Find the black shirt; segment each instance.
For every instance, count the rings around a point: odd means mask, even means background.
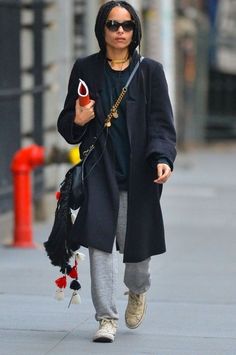
[[[130,150],[126,118],[126,94],[123,99],[118,109],[118,118],[112,120],[112,125],[109,129],[109,136],[111,140],[114,151],[115,167],[115,172],[118,184],[120,190],[128,190],[129,165],[130,155]],[[101,94],[103,107],[106,117],[109,112],[112,106],[120,94],[122,89],[125,85],[129,77],[130,73],[129,67],[128,67],[122,71],[113,70],[108,63],[106,63],[105,70],[104,86]]]

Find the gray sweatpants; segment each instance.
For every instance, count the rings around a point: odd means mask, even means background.
[[[119,316],[117,310],[115,297],[116,293],[118,268],[117,261],[117,254],[115,246],[112,253],[107,253],[93,248],[89,248],[91,283],[91,289],[92,299],[96,312],[95,316],[96,320],[100,320],[106,318],[118,320]],[[140,294],[147,291],[150,286],[150,275],[149,264],[151,257],[141,262],[135,263],[126,263],[125,265],[124,282],[128,289],[137,294]],[[119,210],[117,231],[116,236],[116,240],[119,246],[120,252],[123,253],[124,249],[126,229],[127,219],[127,192],[120,192],[120,206]]]

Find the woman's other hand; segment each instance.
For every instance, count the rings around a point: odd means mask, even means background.
[[[161,184],[165,183],[169,178],[172,172],[171,173],[171,169],[168,164],[160,163],[158,163],[156,169],[157,173],[157,177],[154,181],[154,183]]]

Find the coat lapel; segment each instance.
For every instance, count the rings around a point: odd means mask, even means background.
[[[102,53],[100,51],[97,55],[96,59],[92,64],[89,77],[91,90],[91,97],[95,102],[96,119],[98,120],[97,131],[100,132],[101,128],[103,125],[105,119],[104,114],[101,98],[101,92],[103,87],[104,79],[104,69],[105,59]]]
[[[140,114],[138,114],[140,109],[144,107],[144,105],[139,106],[140,100],[145,100],[146,104],[145,85],[142,69],[142,64],[141,62],[140,66],[134,76],[131,83],[130,84],[128,89],[126,105],[126,114],[128,134],[131,148],[132,146],[132,134],[134,134],[135,130],[135,125],[137,126],[139,124],[139,120]],[[132,70],[138,59],[138,55],[136,54],[135,60],[133,61]]]
[[[95,99],[100,92],[101,92],[103,84],[104,78],[104,67],[105,59],[101,52],[99,52],[96,57],[95,59],[96,60],[92,62],[90,67],[89,70],[89,77],[91,88],[92,93]]]

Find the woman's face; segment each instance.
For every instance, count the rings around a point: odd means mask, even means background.
[[[108,29],[106,25],[105,26],[105,40],[107,48],[112,49],[119,49],[123,50],[127,48],[127,50],[132,40],[133,34],[133,30],[125,31],[122,26],[118,26],[120,27],[115,31],[114,32]],[[106,22],[110,21],[108,20],[113,20],[122,23],[126,21],[131,21],[131,16],[129,12],[124,8],[119,6],[116,6],[111,10],[109,14]]]

